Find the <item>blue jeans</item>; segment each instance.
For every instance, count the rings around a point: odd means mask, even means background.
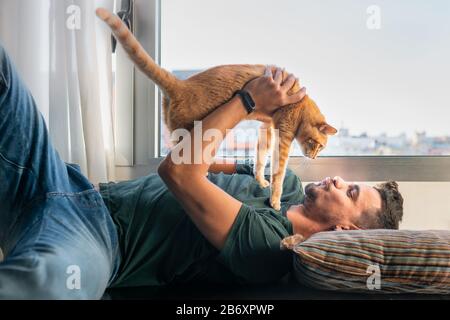
[[[100,195],[82,174],[76,165],[68,165],[62,161],[51,143],[43,117],[39,112],[31,95],[19,77],[4,49],[0,46],[0,242],[5,258],[0,264],[0,299],[100,299],[115,277],[120,263],[120,256],[117,231],[110,215]]]

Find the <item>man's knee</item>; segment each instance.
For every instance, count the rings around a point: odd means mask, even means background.
[[[74,252],[71,254],[60,254],[41,257],[44,270],[41,271],[42,275],[36,275],[42,279],[41,293],[46,296],[46,299],[101,299],[108,284],[110,273],[110,267],[106,260],[97,254],[90,257],[86,254],[82,255],[78,255]]]
[[[64,256],[51,254],[37,255],[34,254],[21,257],[7,258],[5,262],[0,264],[0,299],[53,300],[63,300],[100,299],[103,295],[107,285],[109,275],[106,264],[102,263],[101,259],[94,259],[98,264],[96,268],[91,264],[87,264],[81,261],[76,262],[70,261],[70,258]]]

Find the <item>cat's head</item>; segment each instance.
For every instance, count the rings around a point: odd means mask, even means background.
[[[314,101],[307,96],[301,103],[303,109],[302,112],[302,121],[297,131],[296,138],[300,146],[304,156],[314,159],[318,156],[319,152],[325,148],[327,144],[329,135],[334,135],[338,132],[333,126],[329,125],[322,114]]]

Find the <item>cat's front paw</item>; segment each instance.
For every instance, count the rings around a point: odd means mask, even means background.
[[[281,203],[279,199],[272,199],[271,198],[270,203],[273,209],[276,209],[274,210],[280,211],[281,207]]]
[[[270,186],[270,182],[263,178],[256,178],[257,181],[262,188],[266,188]]]
[[[287,249],[288,250],[293,250],[296,245],[304,241],[305,240],[303,236],[300,234],[297,234],[290,236],[283,239],[280,244],[280,249],[283,250]]]

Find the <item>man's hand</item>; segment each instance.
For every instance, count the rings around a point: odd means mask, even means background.
[[[306,95],[306,88],[303,88],[298,92],[292,95],[288,95],[289,90],[293,87],[297,80],[291,73],[283,83],[283,69],[277,68],[274,75],[271,67],[266,67],[265,75],[252,81],[245,86],[244,90],[248,91],[252,97],[256,105],[256,110],[270,116],[281,107],[300,102]]]

